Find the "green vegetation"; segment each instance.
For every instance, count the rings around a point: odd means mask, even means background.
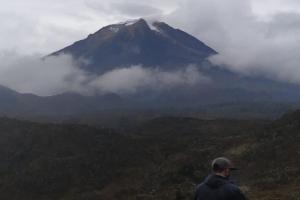
[[[274,122],[258,120],[201,120],[193,118],[175,117],[161,117],[139,124],[135,127],[114,130],[83,125],[69,124],[44,124],[14,120],[4,118],[0,119],[0,199],[19,200],[48,200],[52,199],[69,200],[85,199],[90,200],[99,199],[110,200],[114,199],[123,200],[183,200],[192,199],[195,187],[209,172],[209,164],[212,159],[218,156],[227,156],[233,159],[241,169],[233,175],[247,195],[252,199],[264,200],[283,199],[295,200],[299,198],[300,184],[299,172],[300,160],[300,111],[283,116]]]

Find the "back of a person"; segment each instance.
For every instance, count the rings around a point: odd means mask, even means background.
[[[216,194],[216,191],[215,191],[210,188],[205,184],[204,183],[200,185],[197,189],[196,193],[195,200],[218,200],[218,198]]]
[[[239,197],[239,192],[237,187],[230,183],[230,181],[225,178],[219,176],[213,175],[211,175],[201,184],[197,187],[196,196],[195,200],[236,200],[242,199],[244,198]]]
[[[213,173],[205,179],[205,181],[198,186],[196,190],[195,200],[244,200],[246,199],[244,195],[236,185],[232,183],[229,179],[229,173],[228,176],[224,176],[223,174]],[[223,161],[224,158],[222,158],[221,157],[221,161]],[[219,159],[217,163],[217,165],[220,160],[220,159]],[[224,173],[227,174],[228,172]]]

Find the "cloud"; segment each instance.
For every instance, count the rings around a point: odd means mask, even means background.
[[[89,34],[95,32],[105,25],[126,21],[130,18],[148,17],[154,15],[156,16],[169,13],[175,9],[179,0],[167,0],[163,1],[157,0],[150,0],[146,2],[142,2],[138,0],[105,0],[101,1],[95,0],[67,0],[63,1],[57,0],[27,0],[25,1],[15,0],[1,2],[0,13],[0,42],[0,50],[10,51],[12,50],[22,54],[29,55],[33,53],[45,54],[46,55],[85,37]]]
[[[251,1],[229,0],[224,1],[212,0],[200,0],[196,2],[191,0],[186,0],[182,7],[164,19],[171,24],[186,30],[205,42],[220,53],[210,59],[216,65],[220,65],[238,73],[250,76],[262,76],[285,82],[300,83],[300,59],[299,55],[300,51],[300,11],[299,3],[297,9],[286,6],[284,10],[280,10],[278,6],[269,12],[268,18],[261,17],[253,9],[254,5],[257,1]],[[265,5],[261,5],[261,10],[269,5],[266,1]],[[277,5],[281,5],[282,1],[277,0]],[[291,1],[288,5],[293,5],[296,3]]]
[[[206,84],[210,82],[209,78],[204,76],[200,73],[196,67],[191,65],[192,66],[188,66],[182,70],[170,71],[164,71],[158,68],[144,68],[141,66],[134,66],[127,68],[116,69],[108,72],[99,77],[92,81],[90,85],[97,90],[101,92],[111,92],[115,93],[122,94],[134,93],[141,90],[159,90],[159,91],[172,89],[184,86],[193,86],[199,84]]]
[[[299,69],[300,27],[300,2],[296,0],[220,0],[151,0],[143,2],[136,0],[105,0],[101,1],[95,0],[67,0],[63,1],[55,0],[28,0],[23,2],[18,0],[4,1],[0,9],[0,50],[14,50],[21,54],[30,54],[34,53],[47,54],[62,48],[96,31],[106,25],[138,17],[158,18],[193,35],[215,49],[220,54],[211,59],[217,65],[221,65],[233,71],[247,75],[257,75],[287,82],[300,83]]]
[[[91,0],[77,0],[73,1],[69,0],[62,1],[56,0],[43,0],[45,1],[31,0],[22,1],[16,0],[2,2],[0,9],[0,36],[0,51],[10,51],[12,50],[22,54],[30,55],[35,53],[44,54],[48,54],[64,47],[76,41],[85,37],[89,34],[96,31],[109,22],[115,22],[121,19],[117,16],[108,15],[107,13],[100,10],[94,10],[87,6],[86,2]]]
[[[154,7],[148,4],[137,2],[138,3],[128,2],[121,2],[117,1],[119,2],[113,2],[107,6],[107,12],[114,13],[117,15],[126,16],[130,18],[138,18],[142,16],[144,17],[154,15],[160,14],[163,12],[158,8]]]
[[[67,91],[84,92],[84,88],[82,87],[87,80],[88,77],[86,73],[74,65],[75,64],[70,56],[64,55],[57,57],[50,57],[46,59],[41,59],[39,55],[33,56],[19,56],[14,53],[4,53],[0,54],[0,60],[2,61],[0,65],[0,85],[2,85],[22,93],[31,93],[40,95],[44,96],[62,93]]]
[[[206,84],[210,82],[210,79],[202,75],[195,66],[188,66],[180,70],[167,71],[157,68],[145,68],[141,66],[133,66],[126,68],[120,68],[109,71],[101,75],[90,74],[79,68],[71,56],[65,55],[54,57],[49,57],[42,59],[38,56],[18,56],[14,53],[1,53],[0,60],[4,61],[0,65],[0,84],[7,87],[22,93],[31,93],[43,96],[48,96],[68,92],[74,92],[86,95],[109,93],[116,93],[122,95],[132,94],[143,90],[160,91],[175,89],[179,87],[187,87],[194,86],[198,84]]]

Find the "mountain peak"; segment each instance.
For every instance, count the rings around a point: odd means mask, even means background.
[[[147,24],[146,20],[142,18],[140,18],[138,19],[129,20],[127,21],[118,23],[117,25],[123,25],[127,26],[138,25]]]
[[[130,20],[123,22],[122,22],[115,24],[109,25],[99,30],[100,31],[102,31],[106,29],[112,30],[111,31],[116,33],[117,32],[121,29],[124,28],[149,28],[148,24],[147,24],[146,20],[145,20],[141,18],[140,19]]]
[[[132,20],[106,26],[95,33],[90,35],[85,39],[77,42],[63,49],[50,55],[71,54],[73,58],[80,60],[83,59],[89,61],[89,65],[84,67],[92,72],[101,73],[122,66],[142,65],[146,67],[181,67],[192,63],[195,64],[200,64],[207,61],[206,59],[217,52],[215,51],[196,38],[183,31],[173,28],[167,24],[162,22],[158,22],[150,23],[141,18],[142,19]]]
[[[147,23],[147,21],[145,19],[141,18],[137,20],[136,20],[134,24],[134,25],[141,26],[148,26]]]

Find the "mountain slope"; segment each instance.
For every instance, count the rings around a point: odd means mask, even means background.
[[[207,46],[199,40],[180,30],[174,29],[166,24],[157,22],[149,25],[143,18],[136,21],[111,25],[104,27],[97,32],[88,36],[86,39],[76,42],[72,45],[52,54],[53,55],[66,54],[70,54],[76,59],[88,60],[89,64],[87,70],[98,73],[104,72],[108,70],[111,70],[116,67],[136,65],[140,64],[144,66],[157,67],[155,66],[170,67],[183,66],[192,63],[203,63],[208,56],[216,54],[216,51]]]
[[[129,200],[137,197],[144,200],[150,199],[163,200],[176,199],[187,200],[192,198],[195,187],[210,171],[210,163],[213,158],[222,155],[232,158],[241,170],[233,174],[233,178],[237,180],[251,199],[265,200],[284,199],[296,200],[299,194],[299,138],[300,124],[299,112],[285,116],[279,120],[273,122],[265,121],[229,120],[201,120],[193,118],[161,117],[148,121],[130,129],[122,129],[121,134],[111,129],[95,128],[90,126],[76,125],[42,124],[19,121],[4,118],[0,119],[0,154],[1,158],[0,169],[0,193],[1,199],[29,200],[46,199],[84,199]]]

